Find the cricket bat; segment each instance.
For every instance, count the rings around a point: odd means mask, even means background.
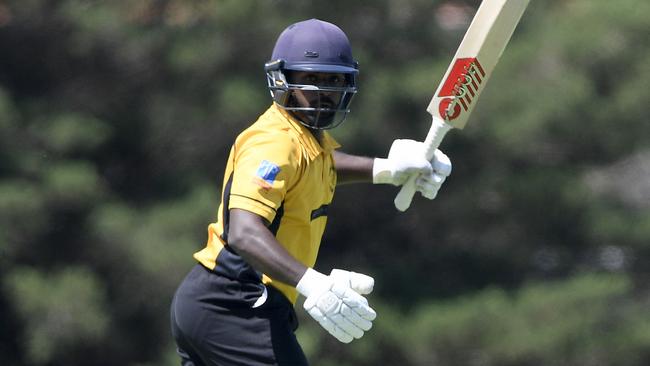
[[[426,159],[430,160],[447,132],[453,128],[463,129],[477,101],[505,48],[530,0],[483,0],[472,21],[453,59],[427,108],[433,118],[431,127],[424,141],[426,149]],[[410,206],[415,190],[415,176],[403,185],[394,202],[397,209],[404,212]]]

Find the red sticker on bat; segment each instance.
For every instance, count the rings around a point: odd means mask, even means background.
[[[467,111],[473,101],[485,79],[486,74],[482,66],[476,58],[461,58],[456,60],[448,76],[440,90],[438,96],[443,98],[439,104],[439,113],[442,118],[447,121],[455,119],[460,115],[462,111]]]

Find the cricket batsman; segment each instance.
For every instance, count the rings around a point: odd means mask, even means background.
[[[354,182],[400,185],[414,177],[417,192],[432,200],[451,171],[451,164],[447,156],[438,150],[431,161],[426,159],[423,144],[412,140],[394,140],[387,158],[374,158],[351,155],[338,151],[339,145],[326,130],[340,126],[349,112],[351,101],[357,92],[358,64],[353,58],[349,40],[342,30],[334,24],[314,19],[291,24],[279,36],[265,70],[273,103],[262,115],[236,138],[227,161],[217,221],[208,226],[208,238],[205,247],[193,255],[197,263],[178,287],[171,305],[171,327],[182,365],[254,366],[259,365],[308,365],[307,361],[294,333],[298,326],[294,306],[300,294],[305,298],[303,307],[324,329],[341,342],[348,343],[369,331],[376,316],[366,297],[374,288],[373,277],[337,268],[326,274],[313,270],[336,185]]]

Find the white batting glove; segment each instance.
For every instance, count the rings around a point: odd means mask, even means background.
[[[332,269],[330,274],[330,278],[334,279],[336,282],[340,282],[346,284],[356,292],[362,295],[370,294],[373,290],[374,286],[374,278],[371,277],[364,274],[349,271],[338,269]]]
[[[373,183],[378,184],[391,184],[399,186],[405,183],[413,174],[417,174],[416,183],[416,191],[420,192],[424,198],[434,199],[439,189],[451,172],[452,167],[450,159],[440,150],[436,150],[431,161],[427,161],[425,155],[425,148],[423,143],[414,140],[404,139],[397,139],[393,143],[386,159],[378,158],[374,160],[373,171]]]
[[[399,139],[394,141],[391,147],[387,158],[378,158],[374,159],[373,170],[373,184],[390,184],[399,186],[405,183],[412,174],[431,174],[432,170],[431,164],[425,157],[424,150],[422,146],[423,144],[413,140],[405,140]]]
[[[355,277],[356,282],[359,276],[347,276],[345,281],[340,273],[336,275],[341,277],[327,276],[315,270],[308,268],[296,287],[299,293],[306,297],[303,307],[320,325],[341,342],[348,343],[363,336],[365,331],[371,330],[372,322],[376,316],[376,312],[369,306],[366,298],[362,296],[350,287],[350,278]],[[368,280],[361,280],[362,285],[367,289]]]
[[[440,188],[446,179],[450,174],[452,169],[452,165],[449,157],[439,150],[436,150],[431,161],[432,171],[430,175],[420,174],[416,180],[416,191],[420,192],[422,196],[430,200],[435,198]]]

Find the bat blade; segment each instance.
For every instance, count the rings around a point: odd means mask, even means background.
[[[484,0],[475,15],[456,53],[430,103],[426,110],[435,118],[440,118],[453,127],[463,129],[478,99],[513,33],[524,11],[530,0]]]
[[[424,142],[426,151],[426,158],[430,160],[446,134],[452,128],[464,128],[473,109],[490,76],[510,39],[530,0],[484,0],[477,11],[453,59],[427,108],[433,118],[431,127]],[[404,212],[409,207],[415,192],[415,176],[403,185],[394,202],[397,209]]]

